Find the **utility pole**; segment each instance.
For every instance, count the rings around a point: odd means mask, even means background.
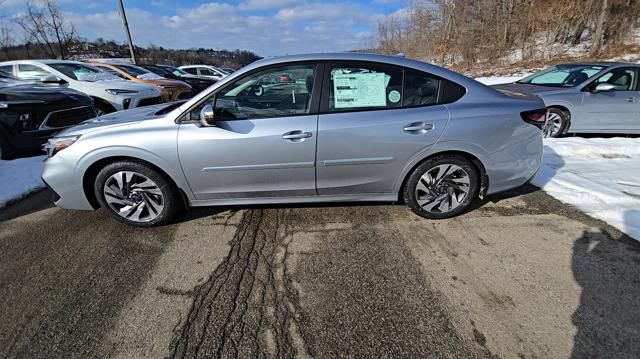
[[[131,60],[134,65],[137,64],[137,61],[135,53],[131,35],[129,29],[124,7],[123,2],[122,0],[118,0],[120,9],[120,13],[125,30],[128,40],[129,48],[130,50]]]

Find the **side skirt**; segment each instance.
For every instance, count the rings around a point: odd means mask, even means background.
[[[190,206],[194,207],[211,206],[245,205],[262,204],[275,204],[298,203],[311,203],[334,202],[398,202],[398,193],[370,193],[368,194],[356,194],[334,195],[306,196],[278,197],[246,198],[223,199],[201,200],[194,200],[190,201]]]

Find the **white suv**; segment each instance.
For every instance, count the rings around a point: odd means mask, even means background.
[[[202,76],[210,78],[217,80],[220,80],[230,74],[221,69],[214,66],[208,65],[185,65],[178,68],[188,73],[194,75]]]
[[[96,111],[99,115],[111,112],[160,103],[162,102],[160,91],[152,86],[126,81],[87,64],[75,61],[55,60],[19,60],[0,63],[0,70],[13,74],[19,78],[53,84],[57,84],[61,87],[67,87],[85,93],[94,99]]]

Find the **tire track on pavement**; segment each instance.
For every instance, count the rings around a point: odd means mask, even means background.
[[[230,253],[205,282],[194,290],[194,299],[186,321],[173,340],[172,358],[213,357],[277,357],[308,356],[297,322],[297,304],[295,292],[288,282],[285,263],[287,256],[287,250],[291,237],[284,224],[285,209],[262,210],[256,209],[233,214],[243,216],[232,240]]]

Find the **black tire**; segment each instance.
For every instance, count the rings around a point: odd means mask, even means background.
[[[480,177],[477,169],[474,164],[461,155],[443,155],[430,158],[421,163],[410,175],[404,187],[403,194],[404,201],[413,212],[422,217],[430,219],[441,219],[454,217],[468,210],[477,197],[480,186]],[[438,186],[437,191],[441,190],[445,187],[452,187],[446,184],[451,182],[453,187],[461,188],[458,183],[454,183],[449,178],[457,180],[465,174],[468,181],[468,190],[465,196],[462,195],[463,191],[457,190],[452,190],[457,199],[462,199],[456,207],[446,211],[439,211],[435,208],[431,211],[425,209],[419,204],[417,196],[417,188],[419,180],[423,185],[426,183],[421,181],[422,176],[426,174],[430,171],[437,171],[437,166],[444,166],[443,169],[447,169],[447,165],[454,165],[450,167],[456,169],[455,165],[464,172],[456,170],[445,176],[446,181],[443,181],[441,186]],[[445,207],[447,202],[453,207],[450,195],[449,200],[442,203]],[[423,192],[426,196],[432,196],[426,192]],[[432,195],[435,197],[440,197],[440,195]],[[438,201],[428,202],[433,203]]]
[[[111,106],[104,103],[100,101],[95,101],[94,106],[96,110],[96,114],[99,116],[110,113],[115,112],[115,111]]]
[[[132,161],[117,161],[106,166],[98,172],[94,185],[94,192],[97,200],[100,205],[110,216],[119,221],[126,224],[137,227],[151,227],[163,225],[168,223],[175,217],[182,207],[182,201],[178,190],[172,182],[166,178],[164,174],[158,173],[158,171],[145,164]],[[131,171],[144,176],[153,181],[161,193],[163,201],[163,206],[159,213],[155,214],[155,218],[145,221],[139,221],[131,220],[122,216],[115,211],[105,198],[104,187],[108,179],[113,175],[122,171]],[[128,192],[132,192],[130,187]]]
[[[558,138],[563,137],[568,129],[569,123],[569,113],[558,108],[549,108],[549,118],[550,120],[545,127],[544,132],[544,137]],[[554,126],[550,119],[556,119],[559,121],[559,125]]]

